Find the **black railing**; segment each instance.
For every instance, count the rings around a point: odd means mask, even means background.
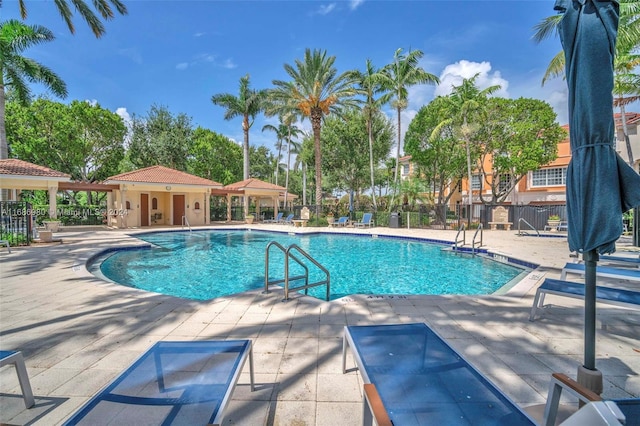
[[[24,245],[29,245],[33,237],[33,219],[34,213],[30,203],[19,201],[2,201],[0,204],[0,240],[7,240],[11,246]]]

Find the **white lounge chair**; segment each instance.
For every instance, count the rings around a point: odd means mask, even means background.
[[[596,275],[602,277],[626,280],[636,282],[640,282],[640,270],[618,268],[603,266],[597,266],[596,271]],[[581,263],[567,263],[564,267],[561,274],[561,280],[565,280],[567,275],[570,274],[585,275],[585,264]]]
[[[0,367],[13,364],[15,367],[22,392],[24,401],[26,408],[31,408],[35,403],[27,371],[22,353],[19,351],[0,351]]]

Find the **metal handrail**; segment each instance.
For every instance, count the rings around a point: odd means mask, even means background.
[[[269,285],[275,284],[286,283],[286,278],[270,281],[268,280],[269,274],[269,266],[270,248],[274,246],[280,249],[286,257],[287,255],[287,249],[279,243],[275,241],[271,241],[266,247],[265,256],[265,288],[263,294],[269,294]],[[291,258],[298,263],[301,267],[305,269],[305,274],[288,278],[291,280],[305,279],[305,283],[309,284],[308,283],[308,277],[309,273],[308,268],[302,261],[293,255],[291,255]]]
[[[530,228],[535,231],[536,231],[538,237],[540,234],[539,230],[538,230],[527,221],[523,218],[520,218],[518,221],[518,235],[522,235],[521,230],[521,223],[523,222]]]
[[[478,233],[480,233],[480,239],[478,247],[482,247],[483,243],[483,227],[482,223],[480,223],[474,234],[472,241],[472,253],[475,254],[476,240]]]
[[[330,272],[306,252],[298,246],[294,244],[286,248],[276,241],[271,241],[267,246],[265,254],[265,288],[264,293],[268,293],[268,287],[272,284],[276,284],[284,282],[284,301],[289,300],[289,291],[305,290],[305,294],[308,294],[308,289],[314,287],[326,284],[327,288],[326,293],[326,300],[328,301],[330,297]],[[269,273],[269,253],[272,246],[279,248],[285,255],[285,264],[284,279],[269,281],[268,277]],[[309,284],[309,271],[306,265],[296,256],[292,252],[293,249],[305,257],[317,267],[325,274],[326,279],[313,283]],[[297,263],[304,268],[306,274],[293,277],[289,276],[289,259],[293,259]],[[289,287],[290,281],[300,280],[304,278],[304,285],[296,287]]]
[[[192,229],[190,225],[186,216],[182,216],[182,228],[184,228],[185,224],[185,222],[190,232],[192,232]]]
[[[454,251],[457,251],[459,246],[458,243],[462,242],[463,247],[466,243],[466,231],[465,224],[463,223],[458,230],[458,231],[455,238],[454,245]],[[459,236],[462,231],[463,236],[462,240],[459,240]]]

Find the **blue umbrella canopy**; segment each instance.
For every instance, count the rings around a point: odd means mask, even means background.
[[[595,367],[595,296],[597,255],[614,252],[616,241],[622,233],[622,213],[640,204],[640,176],[619,157],[615,150],[613,107],[613,79],[615,50],[619,16],[619,2],[614,0],[557,0],[554,8],[565,13],[558,28],[565,55],[567,81],[569,92],[569,125],[572,156],[567,173],[567,200],[568,238],[570,250],[583,253],[586,268],[585,283],[585,352],[584,370],[597,371]],[[600,374],[600,382],[598,391],[602,389]],[[579,368],[578,381],[582,372]]]

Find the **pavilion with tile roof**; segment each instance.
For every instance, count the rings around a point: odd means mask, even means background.
[[[45,190],[49,192],[49,216],[53,218],[57,217],[57,208],[56,195],[60,186],[71,181],[71,176],[53,169],[17,159],[2,159],[0,162],[0,190],[0,197],[5,196],[6,200],[0,200],[1,201],[16,201],[20,190]]]
[[[210,197],[214,192],[227,194],[227,190],[222,192],[223,184],[173,169],[158,165],[120,174],[106,179],[104,184],[119,185],[119,190],[114,192],[114,199],[108,201],[109,224],[120,228],[133,227],[144,227],[152,225],[204,225],[210,223]]]
[[[256,215],[260,218],[260,207],[274,207],[274,218],[278,213],[279,200],[286,195],[288,199],[296,197],[291,194],[286,194],[286,188],[254,178],[250,178],[245,180],[230,184],[224,187],[225,190],[243,191],[244,199],[243,205],[245,217],[248,213],[248,209],[250,204],[250,199],[253,198],[256,206]],[[227,212],[229,218],[231,215],[231,203],[227,203],[228,212]]]

